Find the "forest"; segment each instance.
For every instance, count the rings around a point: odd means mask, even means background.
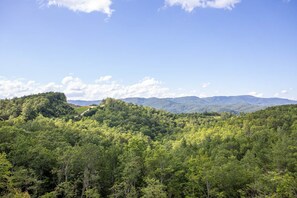
[[[48,198],[98,198],[102,197],[115,198],[167,198],[254,197],[272,197],[289,198],[297,197],[297,105],[287,105],[271,107],[252,113],[243,113],[239,114],[207,112],[201,113],[176,114],[128,103],[108,97],[95,107],[79,107],[67,103],[66,96],[62,93],[49,92],[18,98],[0,100],[0,197],[8,198],[12,197],[23,198],[35,197]]]

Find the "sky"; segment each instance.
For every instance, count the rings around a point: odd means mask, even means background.
[[[279,97],[297,100],[297,0],[288,0],[0,0],[0,98],[11,98],[36,93],[52,91],[64,92],[69,99],[95,100],[110,97],[118,98],[135,97],[167,97],[196,96],[200,97],[242,95],[251,95],[261,97]]]

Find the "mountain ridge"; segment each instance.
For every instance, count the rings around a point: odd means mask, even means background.
[[[119,99],[126,102],[144,106],[147,106],[167,111],[174,113],[183,113],[206,112],[230,112],[235,113],[248,112],[252,112],[263,109],[267,107],[274,106],[292,104],[297,104],[297,101],[281,98],[262,98],[249,95],[241,95],[237,96],[217,96],[201,98],[196,96],[188,96],[172,98],[162,98],[152,97],[148,98],[136,97],[132,97]],[[90,101],[84,100],[68,100],[69,103],[81,106],[86,106],[94,104],[99,104],[102,100],[94,100]]]

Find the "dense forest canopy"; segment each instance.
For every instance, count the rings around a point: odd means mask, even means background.
[[[10,118],[15,118],[21,116],[25,120],[30,120],[36,118],[39,114],[46,117],[58,117],[73,114],[75,110],[71,106],[67,104],[66,97],[63,93],[59,93],[49,92],[50,93],[45,93],[34,95],[27,96],[19,98],[0,100],[0,120],[6,120]]]
[[[172,197],[189,197],[297,197],[297,105],[276,106],[252,113],[233,115],[229,113],[211,113],[175,114],[135,105],[109,98],[104,100],[99,106],[86,108],[77,107],[67,104],[65,95],[61,93],[46,93],[19,98],[0,100],[0,197],[41,197],[45,198],[58,197],[111,197],[115,198],[128,197]]]

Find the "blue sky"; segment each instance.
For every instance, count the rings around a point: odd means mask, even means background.
[[[8,98],[46,91],[63,91],[70,99],[85,99],[89,100],[110,97],[122,98],[127,97],[171,97],[193,95],[202,97],[218,95],[252,95],[264,97],[279,97],[297,99],[297,1],[291,0],[146,0],[0,0],[0,98]]]

